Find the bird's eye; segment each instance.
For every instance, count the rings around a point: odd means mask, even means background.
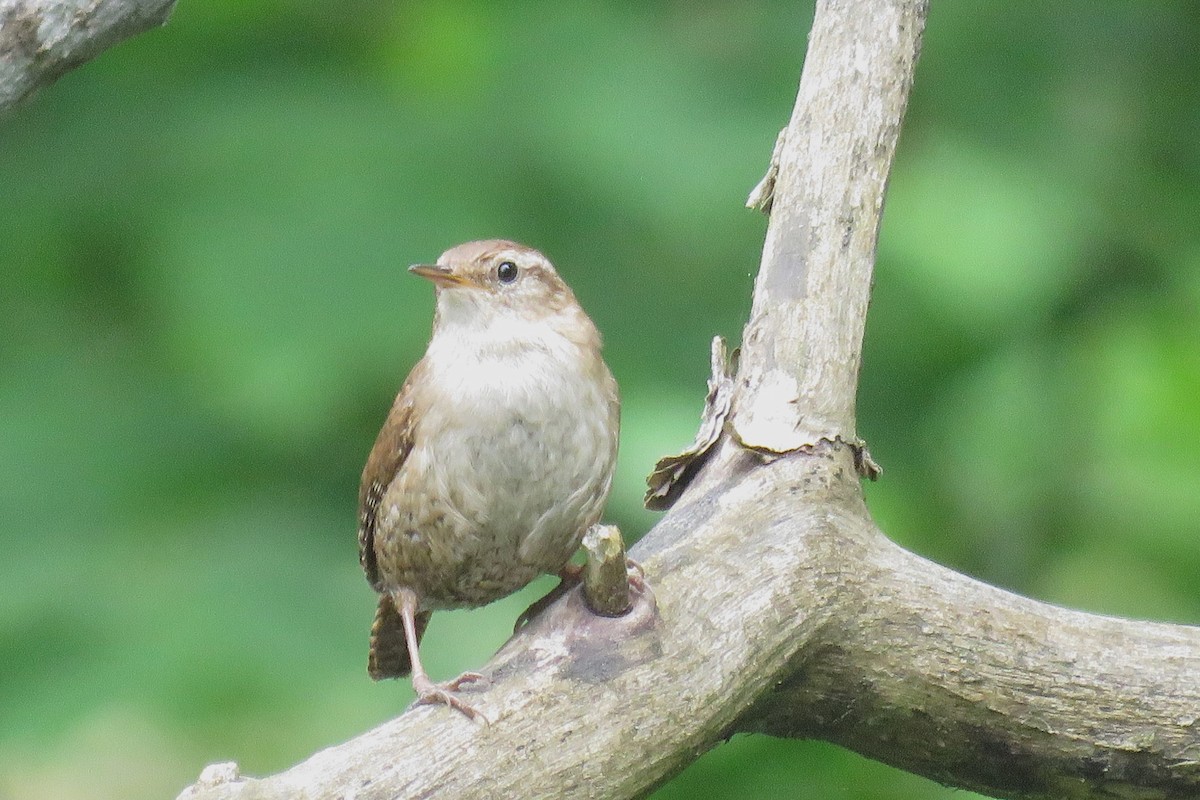
[[[497,277],[500,282],[506,284],[511,283],[517,279],[519,272],[517,265],[511,261],[504,261],[497,266]]]

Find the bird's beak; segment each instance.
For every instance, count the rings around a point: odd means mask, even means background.
[[[438,265],[416,264],[408,268],[410,273],[430,280],[440,287],[453,288],[451,287],[474,285],[468,279],[454,272],[448,267]]]

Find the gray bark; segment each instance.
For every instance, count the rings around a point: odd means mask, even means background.
[[[51,84],[61,75],[95,57],[105,50],[136,34],[165,23],[176,0],[0,0],[0,114],[16,105],[42,86]]]
[[[863,501],[859,475],[869,465],[854,427],[854,405],[862,336],[885,184],[908,95],[926,10],[921,0],[825,0],[819,3],[795,112],[779,143],[778,168],[756,195],[761,204],[773,189],[772,214],[732,403],[722,434],[673,507],[631,553],[644,567],[646,589],[632,592],[632,611],[618,618],[591,614],[576,589],[519,632],[483,669],[491,684],[466,694],[492,722],[482,727],[443,707],[421,707],[273,777],[243,779],[233,765],[213,765],[180,798],[593,797],[642,797],[735,731],[824,739],[944,783],[1010,798],[1200,797],[1200,629],[1115,619],[1066,610],[1019,597],[932,564],[893,545],[873,523]]]

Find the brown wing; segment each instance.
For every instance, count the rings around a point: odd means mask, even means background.
[[[375,541],[379,505],[389,486],[406,459],[413,446],[413,431],[415,426],[414,399],[411,388],[425,371],[425,363],[423,359],[412,370],[399,392],[379,433],[365,465],[360,483],[358,537],[360,563],[370,584],[379,592],[382,587],[378,571]]]

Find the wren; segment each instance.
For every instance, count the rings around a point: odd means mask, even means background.
[[[368,671],[374,680],[410,674],[419,703],[444,703],[475,719],[483,716],[456,693],[462,684],[482,677],[472,672],[444,684],[434,683],[421,665],[417,649],[433,610],[478,607],[515,592],[541,574],[563,574],[585,531],[599,520],[610,491],[617,451],[620,407],[617,385],[602,357],[600,335],[552,264],[540,252],[508,240],[489,240],[465,243],[446,251],[434,264],[409,267],[435,285],[436,308],[429,348],[402,385],[365,465],[359,495],[359,555],[367,579],[381,597],[371,632]]]

